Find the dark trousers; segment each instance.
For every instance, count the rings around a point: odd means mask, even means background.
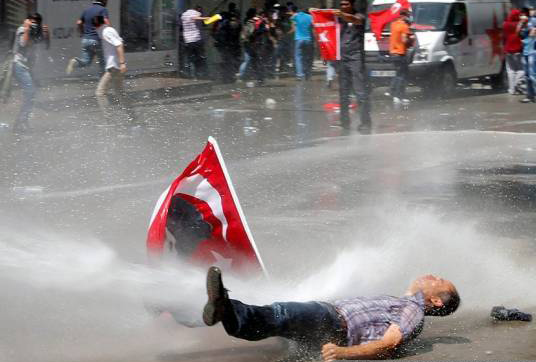
[[[357,98],[358,104],[358,109],[360,116],[361,125],[370,127],[371,123],[370,113],[369,84],[368,76],[363,59],[357,60],[343,60],[338,62],[340,107],[340,115],[341,125],[345,128],[349,128],[350,124],[349,109],[349,98],[352,88]]]
[[[230,300],[223,322],[224,328],[229,335],[239,338],[254,341],[276,336],[286,338],[313,346],[321,347],[323,344],[331,342],[340,345],[345,345],[347,340],[345,327],[334,307],[328,303],[318,302],[312,302],[300,303],[296,302],[274,303],[270,305],[262,306],[247,305],[235,300]]]
[[[245,46],[245,50],[250,58],[250,64],[254,76],[257,81],[261,83],[264,81],[264,67],[261,61],[261,55],[255,44],[251,45],[249,44]]]
[[[236,79],[236,74],[238,70],[240,65],[241,49],[239,45],[235,46],[223,46],[217,48],[220,54],[220,61],[221,81],[224,83],[233,83]]]
[[[186,73],[190,76],[194,76],[197,78],[205,78],[208,76],[207,71],[206,58],[205,56],[203,42],[201,41],[197,41],[199,42],[185,43],[184,48],[185,53],[186,57],[186,65],[185,63]]]
[[[391,61],[392,61],[396,71],[396,74],[391,83],[391,93],[393,97],[405,98],[406,84],[409,71],[409,66],[406,55],[401,55],[391,54]]]

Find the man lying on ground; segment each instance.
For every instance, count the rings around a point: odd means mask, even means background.
[[[230,299],[222,281],[220,268],[212,267],[207,272],[207,287],[208,301],[204,308],[203,317],[205,324],[211,326],[221,321],[227,333],[238,338],[254,341],[276,336],[283,337],[311,346],[321,347],[324,360],[389,358],[397,347],[413,338],[421,332],[425,315],[440,316],[450,315],[458,308],[460,300],[457,290],[450,281],[431,275],[422,276],[411,283],[404,297],[381,296],[377,297],[359,297],[331,302],[278,302],[264,306],[247,305],[237,300]]]

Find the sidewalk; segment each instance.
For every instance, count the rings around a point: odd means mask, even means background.
[[[210,96],[219,97],[229,95],[229,88],[242,89],[247,89],[247,82],[231,84],[220,84],[213,80],[198,80],[180,78],[176,77],[174,72],[168,73],[156,73],[127,77],[125,81],[125,88],[134,104],[154,100],[158,101],[172,98],[187,99],[197,96],[206,97]],[[35,111],[53,112],[72,111],[74,107],[80,112],[95,111],[98,106],[95,96],[95,92],[98,81],[98,77],[89,77],[85,78],[69,78],[53,80],[45,82],[38,89],[35,101]],[[20,108],[22,97],[22,90],[14,83],[11,97],[6,104],[0,103],[0,123],[10,123],[16,116]],[[317,75],[325,73],[325,69],[321,61],[316,61],[313,70],[313,74]],[[277,82],[292,82],[294,78],[293,74],[286,73],[279,76]]]

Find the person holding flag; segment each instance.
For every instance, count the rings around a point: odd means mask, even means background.
[[[335,16],[337,16],[341,24],[340,33],[340,55],[341,59],[338,63],[339,79],[340,113],[341,126],[346,129],[350,129],[349,102],[350,91],[353,89],[356,95],[358,103],[361,123],[357,129],[361,132],[370,132],[371,126],[369,90],[369,84],[367,71],[365,65],[364,38],[367,13],[367,4],[366,0],[340,0],[340,9],[335,11]]]
[[[414,44],[415,36],[410,30],[409,23],[410,11],[407,9],[401,9],[397,20],[391,23],[391,35],[389,41],[389,47],[390,57],[394,65],[396,72],[396,76],[392,79],[391,88],[391,94],[393,97],[393,104],[409,104],[410,102],[405,96],[406,81],[409,70],[409,63],[407,55],[408,48]]]

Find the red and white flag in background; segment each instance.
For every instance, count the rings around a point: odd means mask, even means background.
[[[411,6],[408,0],[397,0],[390,8],[374,12],[369,12],[368,17],[369,17],[371,29],[375,36],[377,40],[380,40],[382,36],[382,32],[385,26],[399,17],[401,9],[406,9],[411,10]]]
[[[166,247],[173,247],[179,255],[195,264],[206,266],[215,265],[241,274],[256,271],[266,273],[241,208],[227,171],[216,140],[210,136],[206,147],[172,183],[157,201],[150,223],[147,239],[147,247],[150,255],[162,255]]]
[[[315,9],[310,12],[313,18],[313,24],[318,45],[319,45],[321,57],[326,61],[331,61],[340,60],[340,24],[334,13],[336,11],[332,9]]]

